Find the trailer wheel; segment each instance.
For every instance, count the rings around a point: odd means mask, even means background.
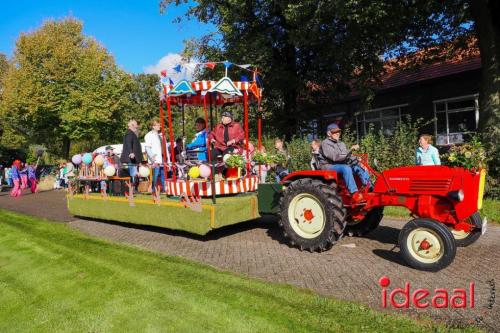
[[[470,245],[479,239],[481,235],[482,224],[482,220],[479,212],[476,212],[467,218],[465,222],[471,224],[473,228],[471,231],[467,232],[460,230],[455,230],[451,227],[450,230],[454,237],[456,243],[458,247],[465,247]]]
[[[297,247],[301,250],[317,251],[321,252],[330,249],[341,236],[345,227],[345,210],[334,186],[326,184],[319,180],[306,178],[297,180],[291,183],[285,190],[280,203],[281,218],[279,223],[284,232],[284,236],[288,239],[291,245]]]
[[[371,232],[376,229],[379,225],[383,217],[383,213],[384,207],[375,207],[365,215],[363,219],[359,221],[353,221],[348,218],[347,220],[346,231],[345,233],[349,236],[353,236],[358,237],[363,236]]]
[[[445,225],[431,219],[417,218],[409,222],[404,226],[399,235],[399,245],[401,254],[408,264],[416,269],[428,271],[438,271],[450,265],[454,258],[456,253],[456,245],[455,240],[452,234]]]

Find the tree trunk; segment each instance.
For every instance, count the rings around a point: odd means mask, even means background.
[[[499,145],[500,133],[500,58],[500,27],[498,21],[494,16],[498,16],[500,9],[498,3],[492,0],[475,0],[470,2],[470,5],[480,49],[482,66],[481,73],[481,87],[479,95],[479,104],[480,112],[479,129],[484,135],[488,150],[493,156],[492,166],[498,166],[500,151]]]
[[[70,144],[70,140],[68,137],[64,136],[63,139],[62,156],[66,159],[68,160],[69,158]]]

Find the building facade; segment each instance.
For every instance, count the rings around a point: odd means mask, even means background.
[[[428,124],[421,128],[421,133],[434,134],[436,146],[445,146],[465,142],[471,135],[477,131],[480,115],[478,96],[481,73],[481,64],[479,54],[470,57],[426,64],[410,70],[394,70],[384,75],[381,80],[381,84],[375,89],[375,95],[369,109],[361,110],[359,96],[353,95],[331,106],[329,112],[323,115],[320,123],[324,126],[331,122],[336,122],[343,126],[348,126],[356,129],[358,136],[363,136],[370,127],[389,135],[393,132],[397,122],[406,120],[406,115],[410,115],[412,120],[423,118]]]

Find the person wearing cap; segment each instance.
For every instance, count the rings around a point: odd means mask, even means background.
[[[111,146],[109,145],[105,147],[105,166],[111,165],[118,169],[120,165],[120,160],[118,156],[114,153],[114,148]]]
[[[245,138],[245,133],[241,126],[238,122],[234,122],[232,113],[229,111],[224,111],[222,114],[221,123],[217,124],[213,130],[209,135],[210,142],[214,145],[214,149],[212,155],[212,159],[216,160],[217,156],[224,155],[232,152],[239,147]]]
[[[359,176],[364,186],[370,186],[370,179],[368,173],[357,163],[357,159],[351,156],[352,150],[359,150],[359,145],[353,145],[351,149],[347,149],[346,145],[340,140],[341,130],[337,124],[333,123],[327,127],[327,134],[328,138],[321,142],[320,153],[323,158],[320,161],[320,168],[323,170],[333,170],[341,175],[350,193],[355,201],[359,201],[363,199],[361,194],[358,190],[353,174],[354,173]]]

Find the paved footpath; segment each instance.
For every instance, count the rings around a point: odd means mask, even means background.
[[[495,284],[496,291],[500,289],[500,226],[489,224],[488,232],[474,244],[466,248],[459,248],[453,264],[437,273],[423,272],[407,267],[398,255],[399,250],[394,246],[404,221],[384,219],[380,227],[365,238],[345,238],[330,250],[323,253],[302,252],[287,246],[275,221],[269,218],[217,230],[204,237],[153,227],[141,227],[109,222],[75,219],[66,211],[64,192],[49,191],[34,195],[28,194],[16,200],[11,199],[4,193],[0,193],[0,207],[69,223],[70,227],[80,230],[90,235],[113,241],[130,244],[170,255],[179,256],[207,264],[220,269],[275,282],[285,283],[313,290],[321,294],[364,303],[376,309],[381,309],[381,288],[377,282],[382,275],[390,277],[391,283],[388,289],[403,288],[406,281],[410,282],[412,291],[418,288],[427,288],[433,293],[436,288],[445,288],[451,293],[454,288],[468,288],[470,281],[475,283],[475,307],[471,309],[416,309],[412,307],[404,312],[408,314],[428,316],[455,326],[475,324],[492,332],[500,332],[499,295],[490,310],[488,306],[496,294],[491,282]]]

